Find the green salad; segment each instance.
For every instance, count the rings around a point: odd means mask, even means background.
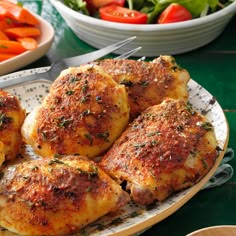
[[[71,8],[84,14],[92,16],[98,18],[102,18],[100,13],[100,9],[107,6],[107,5],[116,4],[120,7],[129,9],[131,14],[131,11],[136,11],[140,13],[145,14],[147,17],[146,23],[157,23],[157,19],[160,14],[170,5],[174,3],[181,5],[185,8],[191,13],[192,19],[204,16],[215,12],[227,6],[236,0],[122,0],[64,0],[64,3]],[[120,12],[112,13],[114,15],[122,14]],[[129,12],[125,11],[127,16]],[[110,12],[115,10],[113,8]]]
[[[166,7],[172,3],[177,3],[183,6],[191,12],[193,18],[195,18],[207,15],[219,10],[225,7],[234,1],[235,0],[127,0],[133,2],[134,6],[134,9],[138,9],[142,12],[146,13],[148,16],[148,21],[149,23],[153,23],[155,19]]]

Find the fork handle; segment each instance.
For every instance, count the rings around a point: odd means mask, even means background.
[[[15,79],[4,80],[0,80],[0,89],[8,88],[11,87],[22,84],[27,84],[28,82],[44,80],[45,82],[45,80],[49,82],[49,76],[47,72],[41,72],[43,73],[38,73],[22,77]]]

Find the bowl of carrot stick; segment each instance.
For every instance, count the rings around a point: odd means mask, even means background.
[[[5,74],[16,70],[36,60],[44,55],[48,51],[52,44],[54,37],[54,30],[52,26],[46,21],[38,15],[32,12],[20,4],[9,0],[1,0],[0,3],[0,76]]]

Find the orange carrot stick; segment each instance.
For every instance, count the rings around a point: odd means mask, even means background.
[[[10,28],[19,27],[25,26],[25,24],[23,23],[16,22],[16,21],[11,19],[7,17],[0,19],[0,30],[4,31],[5,30]]]
[[[38,47],[38,43],[37,42],[34,38],[30,37],[23,37],[21,38],[17,38],[16,40],[20,42],[25,49],[29,50],[33,50],[37,48]]]
[[[18,55],[16,54],[12,54],[4,53],[0,53],[0,62],[2,62],[6,60],[10,59]]]
[[[20,42],[9,40],[0,40],[0,53],[8,53],[19,54],[25,52],[26,50],[22,45]]]
[[[1,19],[0,20],[0,30],[2,30],[2,31],[9,28],[13,25],[12,22],[13,21],[8,18],[3,18]]]
[[[20,22],[25,23],[32,25],[38,25],[39,23],[38,19],[28,10],[27,9],[20,6],[11,2],[5,1],[0,1],[0,15],[2,16],[9,17]]]
[[[0,40],[9,40],[9,39],[5,33],[0,30]]]
[[[40,35],[40,30],[38,28],[34,27],[29,27],[25,26],[27,27],[18,27],[6,29],[4,32],[8,37],[16,38],[19,37],[35,37]]]

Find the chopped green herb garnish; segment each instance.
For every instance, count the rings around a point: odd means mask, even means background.
[[[84,137],[88,139],[90,141],[90,145],[92,145],[93,139],[91,135],[89,134],[84,134]]]
[[[125,85],[127,87],[132,87],[133,85],[132,81],[125,79],[121,81],[120,80],[120,84]]]
[[[211,123],[209,122],[198,122],[197,125],[206,130],[209,131],[213,130],[213,127]]]
[[[55,159],[49,161],[49,165],[58,164],[66,164],[64,162],[55,158]]]
[[[96,99],[97,103],[101,103],[102,101],[102,100],[101,96],[96,96]]]
[[[207,169],[208,167],[207,163],[206,163],[205,159],[201,159],[204,169]]]
[[[71,76],[70,77],[70,82],[73,83],[77,81],[80,81],[81,79],[73,75]]]
[[[136,143],[135,145],[134,143],[134,147],[137,149],[144,147],[145,147],[145,143],[140,144]]]
[[[106,132],[96,134],[96,137],[102,139],[106,142],[110,142],[108,138],[109,136],[109,132],[106,131]]]
[[[84,93],[87,91],[88,87],[88,82],[87,79],[82,87],[83,94]]]
[[[6,45],[0,44],[0,48],[8,48]]]
[[[46,141],[47,139],[47,135],[45,131],[42,131],[41,133],[43,141]]]
[[[87,96],[83,96],[81,99],[81,103],[84,103],[88,101],[90,96],[91,95],[85,95]]]
[[[12,23],[12,19],[8,18],[6,18],[6,21],[8,25],[11,25]]]
[[[147,134],[147,137],[150,137],[156,135],[158,136],[162,133],[160,132],[156,131],[158,132],[151,132]]]
[[[54,158],[56,158],[57,159],[62,157],[64,155],[61,155],[57,153],[55,155],[54,153]]]
[[[72,119],[67,119],[63,116],[59,119],[60,121],[58,125],[60,127],[65,127],[72,122]]]
[[[9,123],[13,120],[11,117],[7,117],[6,114],[2,113],[0,113],[0,129],[4,127],[3,126]]]
[[[196,113],[193,109],[191,104],[188,102],[186,108],[189,113],[191,113],[191,115],[194,115]]]
[[[77,168],[77,169],[81,174],[85,174],[88,175],[88,180],[91,180],[91,178],[97,176],[98,174],[98,168],[96,166],[92,165],[90,165],[89,168],[89,170],[87,171],[80,169],[82,168]]]
[[[152,139],[151,144],[152,147],[157,145],[159,143],[155,140],[153,140]]]
[[[91,114],[91,111],[89,109],[84,111],[83,110],[82,115],[85,116]]]
[[[74,91],[73,90],[69,90],[65,92],[67,93],[66,94],[69,96],[74,94]]]
[[[138,84],[143,87],[147,87],[149,84],[149,82],[147,81],[140,81]]]
[[[37,166],[35,166],[30,169],[34,171],[39,169],[39,167]]]
[[[179,125],[176,127],[179,132],[182,132],[184,128],[183,127],[182,125]]]
[[[86,190],[86,192],[91,192],[92,188],[91,186],[88,186]]]

